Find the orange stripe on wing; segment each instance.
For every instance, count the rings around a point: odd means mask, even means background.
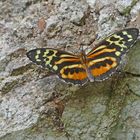
[[[101,63],[106,60],[111,60],[112,62],[116,62],[116,58],[112,57],[105,57],[103,58],[102,58],[94,60],[89,61],[88,66],[88,67],[92,67],[91,66],[96,64],[97,63]]]
[[[86,72],[77,72],[79,73],[74,72],[72,75],[70,72],[66,75],[65,73],[64,75],[64,71],[61,71],[61,77],[64,79],[79,80],[83,80],[87,78],[87,76]]]
[[[92,58],[91,59],[95,57],[96,56],[100,55],[106,52],[115,52],[116,50],[116,48],[112,49],[104,49],[98,52],[94,53],[91,52],[89,56],[88,54],[88,58]],[[95,50],[94,49],[94,51],[95,51]]]
[[[102,45],[97,47],[92,49],[88,54],[89,55],[90,55],[96,51],[99,50],[100,50],[108,47],[106,45]]]
[[[112,65],[106,64],[106,66],[100,66],[99,68],[95,68],[91,70],[92,75],[96,77],[96,76],[100,76],[100,75],[104,74],[113,68],[117,66],[117,62],[115,61],[113,61]]]
[[[55,65],[63,63],[64,62],[79,62],[81,60],[77,58],[62,58],[54,63],[57,64]]]

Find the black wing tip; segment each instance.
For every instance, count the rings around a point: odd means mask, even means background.
[[[27,52],[26,55],[29,59],[31,58],[36,54],[37,50],[42,50],[39,48],[35,48],[37,49],[33,49]]]
[[[45,51],[47,49],[53,49],[51,48],[35,48],[37,49],[33,49],[27,52],[26,55],[30,60],[33,56],[34,58],[35,53],[36,55],[37,50]]]
[[[137,28],[127,28],[121,31],[125,31],[129,34],[132,35],[134,40],[138,40],[137,39],[139,35],[139,29]]]
[[[126,28],[127,31],[133,32],[137,35],[139,35],[139,29],[137,28]]]
[[[29,59],[31,59],[33,54],[35,53],[32,53],[36,50],[31,50],[27,52],[26,55]]]
[[[128,27],[130,28],[126,28],[126,30],[134,30],[139,31],[139,29],[134,27]]]
[[[34,49],[29,51],[26,53],[26,55],[31,61],[36,62],[35,58],[36,52],[38,49]]]

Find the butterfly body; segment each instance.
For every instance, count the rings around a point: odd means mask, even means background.
[[[85,52],[85,51],[82,50],[80,56],[79,56],[81,63],[84,67],[86,73],[89,81],[92,82],[94,81],[94,78],[91,72],[91,71],[88,66],[89,65],[89,61],[87,56]]]
[[[66,82],[70,82],[70,83],[82,85],[86,83],[89,79],[90,82],[97,81],[101,81],[108,78],[108,77],[114,73],[120,64],[123,57],[122,57],[129,49],[129,48],[133,46],[137,39],[139,33],[138,29],[134,28],[128,28],[115,33],[106,38],[94,47],[92,49],[89,53],[86,54],[83,50],[81,51],[80,55],[75,55],[71,53],[64,51],[56,49],[50,48],[40,48],[32,50],[28,52],[27,53],[28,58],[35,63],[44,67],[50,70],[55,73],[58,77],[62,79]]]

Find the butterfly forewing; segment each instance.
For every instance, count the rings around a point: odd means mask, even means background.
[[[58,75],[59,77],[60,78],[67,82],[70,82],[76,84],[81,84],[81,85],[85,83],[88,79],[87,80],[87,75],[84,67],[81,63],[80,58],[77,56],[67,52],[55,49],[49,48],[37,48],[39,49],[35,49],[28,52],[27,55],[29,59],[38,65],[42,65],[41,66],[48,69]]]
[[[123,55],[128,51],[131,46],[133,46],[133,45],[137,39],[139,33],[138,29],[134,28],[130,28],[128,29],[122,30],[113,34],[110,36],[106,38],[90,51],[87,56],[88,60],[88,67],[91,72],[91,73],[93,76],[94,80],[102,80],[107,78],[116,71],[116,69],[120,63]]]

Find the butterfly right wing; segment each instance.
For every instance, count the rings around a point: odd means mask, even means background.
[[[66,82],[70,82],[70,83],[82,85],[87,82],[88,79],[87,76],[84,66],[82,65],[79,57],[70,53],[63,51],[51,48],[36,48],[38,49],[34,49],[28,52],[27,51],[27,56],[30,60],[36,64],[48,69],[59,76],[59,78],[63,79]]]
[[[88,62],[89,62],[88,65],[89,70],[90,70],[93,77],[94,81],[99,81],[103,80],[107,78],[115,72],[121,62],[123,57],[122,56],[127,53],[129,49],[133,46],[137,39],[139,34],[139,30],[136,28],[129,28],[117,32],[111,35],[103,40],[94,48],[87,54]]]

